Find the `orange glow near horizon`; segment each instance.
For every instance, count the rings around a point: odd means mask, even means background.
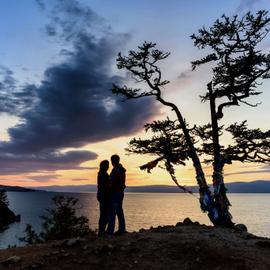
[[[101,143],[93,144],[84,147],[85,150],[90,150],[98,153],[98,159],[81,164],[82,167],[96,167],[96,169],[86,170],[66,170],[53,172],[49,172],[45,174],[40,173],[36,173],[17,175],[4,175],[0,177],[0,183],[3,185],[15,185],[28,187],[58,185],[75,185],[96,184],[96,177],[100,161],[106,159],[110,160],[110,155],[117,153],[121,158],[121,162],[127,170],[127,186],[161,185],[174,185],[168,173],[163,169],[156,167],[150,174],[145,171],[141,171],[138,167],[156,158],[155,156],[145,155],[127,155],[124,149],[127,147],[127,143],[132,137],[122,137],[120,138],[106,141]],[[246,182],[258,180],[269,180],[269,174],[263,170],[264,167],[260,165],[255,165],[236,163],[225,167],[225,183],[242,181]],[[176,167],[176,174],[180,183],[189,186],[196,186],[195,174],[190,161],[186,166]],[[51,174],[57,174],[56,178],[49,179],[48,181],[37,181],[27,178],[31,177]],[[205,166],[204,169],[208,183],[211,184],[211,166]],[[138,135],[143,137],[143,133],[139,133]],[[110,173],[111,168],[110,166],[109,171]]]

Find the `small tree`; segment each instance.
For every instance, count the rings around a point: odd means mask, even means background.
[[[32,226],[33,225],[27,224],[25,229],[24,231],[25,235],[24,237],[20,237],[19,240],[26,243],[30,245],[42,242],[42,241],[38,235],[34,230]]]
[[[40,234],[36,234],[31,225],[27,224],[25,231],[25,236],[19,239],[29,244],[30,244],[52,240],[58,240],[75,237],[84,236],[90,233],[91,231],[88,225],[88,219],[84,216],[77,216],[76,214],[78,199],[71,197],[67,197],[59,195],[52,198],[53,203],[54,207],[46,209],[47,214],[40,217],[43,221],[42,226],[42,230]]]
[[[241,140],[234,136],[234,126],[237,130],[237,124],[226,129],[232,133],[238,152],[230,146],[226,147],[220,145],[219,138],[222,133],[222,128],[218,124],[218,120],[223,117],[223,109],[228,106],[239,105],[239,102],[255,106],[244,100],[250,96],[261,94],[256,89],[259,79],[269,78],[270,55],[261,53],[257,48],[258,44],[264,39],[269,30],[269,19],[266,11],[260,11],[254,16],[249,13],[238,20],[237,16],[231,18],[223,16],[221,21],[217,20],[210,30],[200,29],[198,35],[192,35],[195,45],[201,48],[210,47],[214,52],[199,60],[192,62],[193,68],[205,63],[216,61],[216,65],[213,69],[213,79],[207,86],[207,93],[202,97],[202,101],[210,101],[211,123],[201,127],[189,128],[178,107],[173,103],[166,101],[162,96],[163,89],[169,82],[163,79],[158,62],[167,58],[169,53],[155,49],[156,44],[146,42],[135,51],[130,51],[126,57],[119,54],[117,61],[118,68],[129,70],[137,82],[146,82],[148,90],[135,89],[126,87],[121,87],[114,85],[112,91],[117,94],[121,94],[127,99],[140,98],[148,96],[153,96],[162,104],[169,107],[175,112],[178,123],[176,129],[181,129],[185,143],[185,151],[187,158],[192,160],[196,175],[197,182],[199,186],[201,209],[208,212],[209,219],[216,225],[233,226],[229,209],[230,204],[226,194],[226,190],[223,179],[223,168],[225,163],[230,164],[233,160],[250,161],[269,162],[269,132],[258,131],[259,137],[254,136],[254,132],[246,130],[247,134],[252,133],[259,144],[254,144],[247,150],[243,149],[244,138]],[[213,163],[213,175],[214,195],[212,195],[207,185],[199,156],[206,153],[211,158],[204,161]],[[136,148],[140,149],[144,146],[143,141],[136,145],[136,140],[132,140],[131,149],[134,153]],[[203,140],[201,145],[196,145],[194,136],[198,136]],[[259,156],[258,151],[264,154],[264,159]],[[247,155],[241,155],[240,151],[250,153]],[[229,99],[224,103],[224,98]],[[220,98],[220,104],[216,104]]]
[[[78,199],[70,197],[66,197],[59,195],[52,198],[55,207],[47,209],[47,215],[42,216],[43,224],[43,229],[40,235],[42,239],[46,240],[61,239],[69,238],[73,237],[82,236],[88,234],[90,231],[88,224],[88,219],[84,216],[76,216],[76,210],[78,209],[76,205],[78,203]]]
[[[9,201],[6,193],[6,190],[2,189],[1,191],[0,189],[0,201],[7,205],[8,206],[9,205]]]

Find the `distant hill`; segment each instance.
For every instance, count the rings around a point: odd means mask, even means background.
[[[270,181],[266,181],[258,180],[259,181],[247,182],[241,182],[227,183],[226,185],[229,193],[270,193]],[[160,193],[178,193],[179,189],[175,186],[165,185],[150,185],[146,186],[131,186],[126,188],[126,192],[137,192],[139,193],[143,192]],[[60,186],[54,185],[56,186],[40,187],[35,187],[35,189],[40,190],[52,191],[63,192],[96,192],[97,190],[96,185],[92,185],[74,185]],[[198,192],[198,186],[186,187],[194,192]]]
[[[0,185],[0,190],[5,190],[9,192],[32,192],[37,190],[22,187],[18,186],[12,186]]]

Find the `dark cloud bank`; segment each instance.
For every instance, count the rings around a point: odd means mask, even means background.
[[[100,24],[100,19],[92,10],[72,0],[63,1],[58,0],[50,13],[51,20],[47,27],[47,34],[57,38],[61,37],[61,42],[66,42],[68,48],[61,51],[65,53],[65,60],[46,69],[44,73],[44,78],[39,86],[27,85],[19,91],[10,91],[12,97],[8,99],[1,99],[0,104],[6,102],[5,107],[1,106],[2,111],[19,115],[22,119],[21,123],[8,130],[10,142],[0,142],[0,172],[5,174],[20,172],[65,169],[78,169],[82,162],[96,158],[97,154],[90,151],[69,151],[64,153],[60,150],[67,147],[80,147],[88,143],[94,143],[124,135],[128,135],[142,128],[143,124],[159,111],[151,99],[145,99],[124,103],[110,93],[112,83],[123,83],[125,79],[110,74],[118,51],[120,51],[127,40],[127,35],[115,34],[104,26],[103,32],[94,35],[92,29],[96,23]],[[8,89],[15,84],[11,71],[6,70],[4,76],[7,81],[2,81],[2,88]],[[43,7],[45,9],[43,1],[38,1]]]

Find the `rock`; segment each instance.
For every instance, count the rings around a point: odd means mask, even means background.
[[[15,222],[20,222],[21,220],[21,215],[16,215],[15,218]]]
[[[139,241],[143,241],[144,242],[149,240],[151,238],[149,237],[142,236],[137,239]]]
[[[70,247],[73,246],[80,244],[82,241],[80,238],[70,238],[72,239],[68,239],[65,244],[65,245]]]
[[[41,263],[35,263],[31,265],[30,265],[28,269],[31,270],[29,269],[33,270],[37,270],[41,269],[41,267],[45,264]]]
[[[98,254],[102,254],[106,253],[110,255],[112,253],[110,252],[114,250],[114,246],[111,244],[106,244],[108,245],[104,245],[93,250],[92,253],[97,255]]]
[[[63,253],[62,252],[61,257],[64,257],[65,258],[70,256],[70,253],[66,252],[68,253]]]
[[[94,249],[93,248],[92,253],[96,255],[100,253],[100,249],[96,249],[98,248]]]
[[[11,257],[10,257],[4,261],[1,262],[1,264],[7,266],[11,264],[15,264],[21,262],[21,257],[17,256],[13,256]]]
[[[245,239],[250,239],[254,238],[254,235],[251,234],[247,232],[242,232],[241,235],[242,238]]]
[[[178,227],[183,225],[183,223],[181,222],[177,222],[175,226]]]
[[[187,218],[184,219],[183,224],[186,225],[192,225],[193,223],[191,219],[187,217]]]
[[[235,230],[239,232],[247,232],[248,231],[246,225],[242,224],[236,224],[234,227]]]
[[[175,227],[175,232],[179,233],[183,233],[183,229],[182,228],[178,226],[179,227]]]
[[[115,248],[114,247],[112,244],[108,244],[107,247],[107,248],[111,250]]]
[[[66,245],[67,241],[68,240],[62,240],[58,241],[52,244],[52,247],[62,247]]]
[[[4,202],[0,201],[0,214],[1,212],[0,219],[0,227],[2,227],[10,224],[16,222],[16,220],[18,220],[18,218],[16,218],[16,216],[13,211],[12,212]]]
[[[36,269],[39,269],[40,267],[40,266],[36,264],[33,264],[28,268],[34,270]]]
[[[60,251],[53,251],[49,254],[52,256],[59,255],[60,253]]]
[[[255,244],[260,247],[266,248],[270,248],[270,241],[257,241]]]

